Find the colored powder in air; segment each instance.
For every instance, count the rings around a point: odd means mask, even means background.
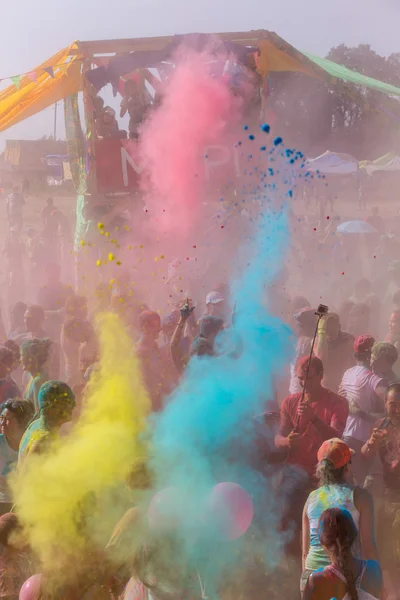
[[[219,143],[228,123],[235,119],[237,102],[230,92],[227,81],[221,77],[214,77],[212,73],[212,62],[216,57],[202,53],[197,53],[191,50],[182,50],[177,59],[177,63],[170,80],[164,87],[161,106],[153,112],[143,128],[141,137],[143,162],[146,166],[142,184],[147,195],[145,201],[157,230],[182,234],[186,231],[189,235],[198,215],[205,178],[205,148],[208,144]]]
[[[225,577],[235,572],[245,551],[247,561],[262,559],[272,567],[279,559],[283,538],[276,530],[279,520],[279,514],[268,479],[257,466],[257,427],[254,417],[264,411],[268,400],[272,399],[274,379],[291,359],[294,346],[294,337],[290,329],[278,319],[272,316],[264,307],[265,287],[273,281],[282,263],[289,239],[286,214],[283,207],[281,211],[265,212],[257,223],[250,247],[242,249],[250,258],[249,268],[231,285],[236,305],[235,325],[216,340],[220,348],[236,347],[237,353],[226,353],[216,357],[192,357],[184,378],[163,413],[157,417],[153,441],[154,467],[159,489],[172,488],[175,492],[175,500],[165,508],[185,545],[186,559],[189,567],[207,579],[207,594],[213,595]],[[241,539],[228,543],[222,540],[214,523],[207,516],[207,497],[213,485],[222,481],[231,481],[240,484],[251,494],[255,508],[254,524],[250,532]]]
[[[114,525],[125,509],[121,504],[127,478],[146,451],[141,439],[146,429],[146,419],[150,406],[148,396],[141,383],[138,360],[132,354],[132,343],[116,316],[106,315],[99,321],[102,356],[98,371],[94,372],[84,403],[82,414],[68,436],[58,439],[46,454],[29,456],[15,475],[11,482],[18,514],[28,533],[30,545],[39,558],[44,573],[59,584],[71,574],[67,566],[72,565],[75,573],[81,564],[85,567],[93,549],[105,546]]]

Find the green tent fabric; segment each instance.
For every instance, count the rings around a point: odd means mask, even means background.
[[[327,59],[321,58],[305,52],[302,52],[306,57],[331,76],[357,85],[364,86],[389,95],[400,96],[400,88],[361,74],[345,67],[337,64]]]

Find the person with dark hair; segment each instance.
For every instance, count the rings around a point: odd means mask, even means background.
[[[7,481],[8,474],[14,469],[18,459],[18,451],[20,442],[25,431],[34,414],[33,406],[29,403],[22,400],[7,400],[3,406],[0,418],[1,433],[0,436],[0,515],[11,511],[13,503]]]
[[[6,209],[8,221],[10,227],[16,227],[19,232],[22,230],[23,224],[23,207],[25,206],[25,202],[24,197],[20,190],[19,186],[13,186],[11,194],[8,195],[6,203]]]
[[[0,408],[8,399],[12,399],[20,396],[21,394],[17,385],[11,376],[11,374],[14,362],[14,358],[12,353],[6,346],[0,346]]]
[[[143,91],[139,87],[138,83],[132,79],[128,79],[125,84],[125,93],[121,102],[120,117],[123,118],[128,111],[130,119],[129,122],[129,137],[132,139],[137,139],[139,134],[139,128],[144,119],[147,108]]]
[[[103,109],[101,114],[95,121],[95,128],[98,139],[105,139],[109,138],[118,139],[123,139],[127,138],[127,134],[125,130],[120,130],[115,115],[115,110],[109,106],[108,106]]]
[[[385,342],[392,344],[400,352],[400,310],[396,310],[391,314],[389,322],[389,332],[385,338]],[[400,369],[399,361],[397,361],[396,367]]]
[[[399,379],[399,375],[394,370],[394,366],[399,359],[398,351],[393,344],[386,342],[376,342],[372,348],[371,355],[371,368],[373,372],[384,380],[386,386],[393,382],[397,381]]]
[[[11,371],[12,372],[16,370],[20,367],[20,349],[18,344],[13,340],[9,339],[4,342],[4,346],[10,350],[12,354],[13,360]]]
[[[317,490],[311,492],[304,506],[302,524],[302,563],[303,573],[301,577],[301,591],[303,591],[310,573],[329,565],[330,561],[319,540],[318,529],[319,520],[323,511],[332,506],[347,509],[351,514],[357,528],[357,536],[353,549],[356,557],[377,560],[377,551],[375,536],[373,501],[368,491],[355,486],[351,482],[351,469],[350,465],[355,454],[345,442],[337,438],[333,438],[324,442],[318,451],[317,475],[319,486]]]
[[[295,314],[303,310],[311,307],[310,303],[305,297],[301,296],[295,296],[292,300],[292,305],[291,309],[293,314]]]
[[[324,378],[323,383],[325,387],[332,391],[337,392],[339,388],[344,372],[355,364],[353,353],[354,336],[341,330],[341,325],[339,316],[335,313],[329,313],[320,320],[315,354],[321,359],[324,365]]]
[[[29,559],[26,553],[27,548],[22,527],[15,513],[8,512],[0,517],[0,597],[6,600],[18,600],[20,596],[20,590],[25,581],[33,574]]]
[[[64,307],[69,296],[74,296],[74,292],[71,286],[61,282],[61,267],[56,263],[51,263],[46,266],[45,273],[46,278],[43,286],[39,288],[37,300],[39,305],[46,311],[56,311]]]
[[[92,101],[93,105],[93,119],[95,120],[101,117],[104,107],[104,99],[97,95],[95,96],[94,96]]]
[[[385,404],[387,413],[387,417],[378,420],[369,439],[362,449],[362,453],[369,461],[378,454],[382,465],[383,487],[383,505],[380,521],[378,541],[381,553],[383,567],[390,575],[391,582],[396,590],[400,584],[400,574],[399,570],[400,560],[400,530],[399,526],[400,518],[400,383],[395,382],[389,385],[386,392],[386,399]]]
[[[400,290],[397,290],[393,295],[392,301],[393,303],[393,312],[400,310]]]
[[[347,330],[350,334],[354,336],[358,336],[362,335],[366,331],[370,331],[372,319],[371,318],[371,310],[369,306],[365,303],[358,303],[351,306],[349,311],[347,321]],[[373,323],[376,324],[376,321]]]
[[[136,346],[136,351],[141,363],[142,370],[144,381],[151,399],[153,412],[158,412],[162,410],[165,397],[173,390],[173,384],[171,376],[171,366],[167,356],[161,352],[157,342],[161,329],[161,320],[159,314],[150,310],[145,310],[139,316],[139,325],[141,336],[139,341]]]
[[[20,347],[13,339],[9,339],[4,342],[4,346],[10,350],[12,357],[12,362],[10,379],[14,381],[19,388],[20,388],[24,371],[21,364],[20,355]]]
[[[284,523],[294,523],[295,531],[290,547],[286,550],[297,557],[300,553],[299,545],[301,524],[302,509],[309,494],[316,486],[315,470],[318,461],[317,457],[318,449],[325,440],[342,436],[348,415],[348,405],[347,400],[321,386],[324,372],[322,362],[317,357],[313,356],[310,363],[309,357],[301,358],[297,366],[297,374],[301,385],[304,389],[304,399],[301,392],[286,397],[281,405],[279,430],[275,438],[275,446],[286,454],[286,462],[296,474],[296,478],[290,477],[291,493],[284,511]]]
[[[321,514],[318,530],[320,543],[329,558],[330,564],[323,569],[310,574],[303,596],[303,600],[330,600],[334,598],[346,600],[380,600],[383,589],[383,584],[381,568],[377,560],[362,560],[355,556],[353,550],[358,534],[353,518],[349,511],[344,508],[336,507],[330,507]]]
[[[88,301],[85,296],[81,296],[70,294],[67,298],[65,304],[65,313],[64,311],[65,318],[65,322],[70,319],[86,319],[88,314]]]
[[[9,232],[4,243],[1,253],[6,262],[5,267],[5,271],[7,276],[8,292],[8,304],[24,298],[25,292],[24,258],[25,252],[25,246],[20,237],[20,234],[16,226],[12,226]]]
[[[27,305],[23,302],[20,301],[13,304],[10,309],[10,331],[8,335],[9,339],[14,339],[19,335],[25,333],[25,325],[24,316],[27,309]]]
[[[64,355],[66,370],[66,378],[69,385],[74,385],[80,382],[81,378],[80,371],[80,366],[87,362],[87,368],[92,364],[97,361],[99,352],[97,336],[93,327],[89,321],[85,319],[74,318],[66,321],[62,327],[61,336],[61,345]]]
[[[171,340],[171,354],[176,370],[180,374],[184,371],[189,361],[191,356],[215,356],[214,343],[217,336],[224,328],[224,320],[220,317],[208,314],[202,317],[199,321],[199,335],[193,341],[191,348],[188,348],[186,352],[182,348],[181,343],[184,330],[187,322],[192,316],[194,309],[190,300],[188,300],[180,310],[180,317],[174,333]]]
[[[304,401],[300,392],[289,396],[283,402],[281,408],[281,415],[279,432],[275,439],[275,443],[278,448],[285,448],[288,452],[287,462],[302,467],[309,477],[314,477],[318,450],[322,442],[333,437],[342,437],[348,414],[348,404],[345,399],[322,386],[324,371],[322,361],[313,355],[310,362],[309,357],[304,357],[297,363],[297,373],[301,386],[305,388]],[[307,379],[307,369],[309,369]]]
[[[339,394],[347,399],[349,406],[349,414],[343,435],[343,439],[355,453],[352,468],[353,474],[358,485],[363,486],[371,464],[361,454],[361,448],[369,438],[375,421],[384,413],[384,402],[386,387],[384,380],[372,372],[370,367],[371,359],[371,352],[374,345],[374,337],[367,335],[363,335],[356,338],[354,342],[354,353],[356,365],[344,373],[339,389]]]
[[[15,341],[21,346],[24,341],[36,339],[44,339],[49,337],[43,327],[45,317],[45,313],[42,307],[38,305],[32,305],[27,308],[24,316],[25,326],[25,332],[16,337]],[[48,370],[49,376],[54,378],[59,375],[60,367],[60,350],[59,345],[56,341],[52,340],[52,346],[49,359]]]
[[[0,419],[1,427],[1,433],[6,440],[8,445],[13,451],[18,452],[20,443],[28,425],[34,416],[34,412],[32,404],[21,399],[14,400],[9,400],[3,405]]]
[[[47,226],[48,222],[49,219],[52,213],[56,208],[54,204],[54,200],[52,197],[48,197],[46,202],[46,206],[43,208],[41,213],[44,226]]]
[[[50,350],[52,343],[48,338],[40,339],[34,339],[23,341],[21,348],[21,358],[23,367],[30,375],[30,379],[28,384],[24,393],[24,399],[32,404],[36,413],[39,409],[38,400],[38,395],[42,384],[49,380],[48,369],[48,363],[50,356]]]
[[[38,399],[39,412],[38,417],[30,424],[22,438],[19,449],[19,463],[34,453],[42,453],[46,448],[48,443],[56,437],[62,425],[71,421],[73,411],[76,405],[74,395],[71,389],[65,382],[50,380],[43,384],[39,390]]]
[[[180,319],[180,310],[174,310],[163,318],[161,325],[161,329],[164,337],[165,344],[170,344],[172,338]]]
[[[350,320],[347,325],[347,331],[354,335],[360,335],[367,331],[371,331],[371,327],[367,326],[360,330],[356,329],[364,319],[364,325],[367,318],[368,317],[373,333],[377,335],[379,333],[381,305],[379,298],[372,291],[372,284],[367,278],[360,278],[354,285],[354,290],[353,295],[348,299],[351,304],[350,311]],[[350,330],[355,327],[355,331]],[[365,310],[368,306],[369,311]]]

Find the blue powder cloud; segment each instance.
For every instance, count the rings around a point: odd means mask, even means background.
[[[247,268],[231,285],[233,298],[236,306],[234,325],[218,342],[236,347],[238,351],[235,357],[228,353],[215,357],[192,358],[181,383],[171,398],[165,410],[155,419],[153,465],[159,490],[173,487],[176,491],[170,510],[174,525],[185,545],[186,559],[191,568],[207,571],[208,586],[215,592],[226,569],[237,564],[245,546],[247,552],[261,554],[270,565],[279,559],[279,547],[283,537],[276,532],[278,514],[269,481],[254,462],[257,437],[254,416],[265,410],[266,402],[272,398],[274,378],[279,375],[291,359],[294,346],[294,337],[291,329],[269,313],[264,305],[266,289],[274,280],[282,264],[289,242],[288,225],[285,207],[288,188],[283,185],[279,192],[276,186],[272,197],[259,198],[264,209],[255,223],[252,239],[240,250],[248,259]],[[238,541],[228,543],[221,540],[206,515],[207,497],[212,487],[220,481],[233,481],[243,486],[252,496],[255,508],[255,524],[252,531]]]

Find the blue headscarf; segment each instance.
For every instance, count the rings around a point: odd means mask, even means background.
[[[38,401],[39,409],[41,413],[48,408],[58,405],[59,406],[65,405],[64,406],[72,409],[76,406],[75,397],[70,387],[65,382],[54,380],[49,380],[41,386],[38,396]]]

